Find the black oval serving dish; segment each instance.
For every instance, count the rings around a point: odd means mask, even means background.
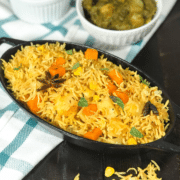
[[[170,125],[167,131],[165,136],[160,139],[153,142],[144,144],[136,145],[127,145],[111,144],[90,140],[70,133],[62,129],[56,127],[50,124],[37,116],[30,111],[20,102],[14,97],[11,90],[7,89],[8,84],[7,80],[4,76],[4,72],[2,66],[2,61],[0,61],[0,80],[4,88],[7,93],[21,108],[32,116],[45,127],[47,127],[54,130],[59,133],[60,138],[63,134],[64,139],[71,143],[82,147],[100,152],[115,153],[115,152],[122,153],[132,153],[132,154],[146,151],[152,149],[162,150],[176,153],[180,153],[180,146],[175,145],[170,143],[166,141],[167,136],[171,133],[176,122],[177,117],[180,113],[180,108],[174,103],[170,99],[169,95],[162,89],[163,88],[144,72],[127,62],[118,57],[98,49],[99,55],[100,57],[103,53],[108,60],[118,65],[121,64],[123,68],[128,68],[133,71],[137,71],[139,75],[146,79],[150,82],[151,86],[158,86],[159,89],[162,90],[163,102],[169,99],[170,103],[169,104],[169,109]],[[56,43],[57,41],[47,40],[42,40],[32,41],[28,42],[9,38],[0,38],[0,44],[5,43],[13,45],[13,47],[8,50],[2,55],[1,59],[8,61],[11,59],[11,55],[14,55],[17,51],[21,49],[21,46],[26,46],[31,44],[31,43],[35,44]],[[84,51],[90,47],[82,45],[63,41],[58,41],[59,43],[66,43],[66,50],[73,49],[74,47],[77,51],[80,50]]]

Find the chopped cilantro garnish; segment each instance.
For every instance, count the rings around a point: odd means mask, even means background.
[[[145,79],[144,79],[139,75],[141,82],[149,87],[150,86],[150,82],[149,82]]]
[[[111,98],[113,102],[117,103],[122,109],[124,109],[124,105],[123,101],[119,98],[115,96],[110,96],[110,98]]]
[[[74,65],[72,68],[73,69],[78,69],[76,68],[80,67],[80,63],[78,62],[75,64]]]
[[[66,53],[72,55],[73,52],[71,48],[70,50],[67,50]]]
[[[87,100],[83,97],[82,96],[78,103],[78,106],[83,107],[87,107],[88,105],[88,104]]]
[[[102,68],[99,70],[107,70],[108,71],[110,69],[106,68]]]
[[[22,64],[20,64],[20,66],[16,68],[13,69],[15,70],[19,70],[22,66]]]
[[[130,133],[131,135],[138,138],[142,138],[143,136],[143,134],[134,127],[132,127]]]

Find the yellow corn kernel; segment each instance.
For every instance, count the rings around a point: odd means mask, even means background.
[[[43,51],[44,49],[44,45],[41,45],[40,47],[39,45],[37,49],[40,51]]]
[[[90,82],[89,87],[91,90],[95,90],[97,88],[97,84],[94,82]]]
[[[33,73],[29,73],[29,77],[32,78],[33,77]]]
[[[99,100],[99,96],[98,95],[94,95],[93,98],[93,100],[98,101]]]
[[[145,84],[143,84],[143,87],[145,88],[149,87]]]
[[[137,143],[135,139],[133,138],[128,139],[128,143],[127,141],[128,145],[137,145]]]
[[[78,76],[79,75],[82,73],[82,69],[83,68],[79,67],[75,70],[77,71],[74,71],[74,75]]]
[[[113,175],[115,171],[114,168],[108,166],[107,168],[106,166],[105,172],[105,176],[108,177],[112,176]]]
[[[131,110],[134,114],[137,110],[137,106],[134,104],[132,104]]]

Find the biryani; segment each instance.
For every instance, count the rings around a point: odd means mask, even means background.
[[[9,84],[8,88],[11,89],[15,97],[26,105],[29,110],[44,120],[53,125],[66,131],[89,139],[108,143],[130,145],[142,144],[152,142],[165,136],[165,132],[169,124],[168,106],[169,100],[163,103],[162,92],[156,87],[151,87],[149,82],[141,77],[138,73],[127,68],[123,69],[121,65],[117,66],[110,61],[103,55],[99,55],[97,50],[88,48],[85,52],[81,50],[70,49],[66,50],[66,44],[62,44],[58,43],[47,43],[42,45],[38,44],[33,44],[23,47],[7,62],[2,58],[5,77],[8,79]]]

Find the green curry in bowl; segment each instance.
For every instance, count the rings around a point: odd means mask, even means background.
[[[127,30],[137,28],[146,24],[150,22],[154,16],[157,10],[157,8],[155,0],[83,0],[82,4],[87,19],[94,24],[102,28],[114,30]]]

